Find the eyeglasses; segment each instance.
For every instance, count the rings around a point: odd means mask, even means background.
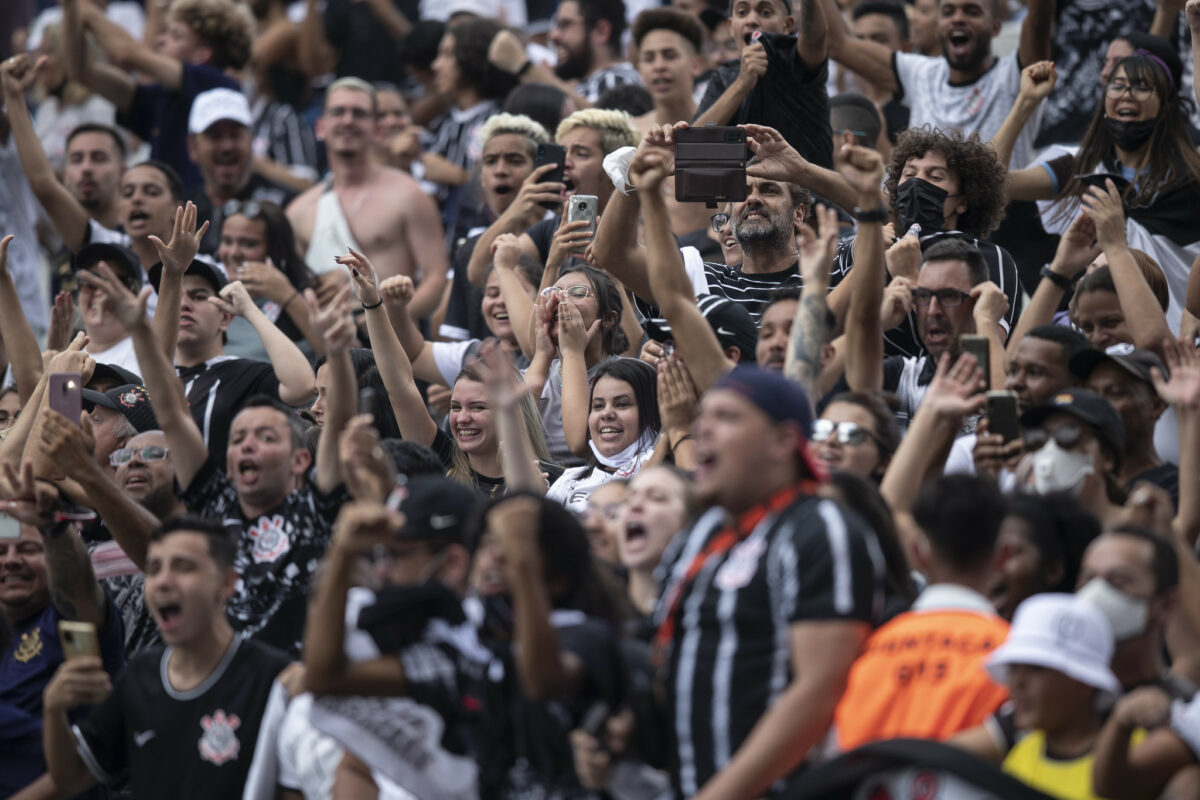
[[[1107,97],[1114,99],[1118,99],[1128,92],[1133,99],[1139,102],[1149,100],[1155,93],[1154,88],[1146,83],[1130,84],[1123,81],[1112,80],[1105,86]]]
[[[923,288],[917,288],[912,291],[912,297],[917,307],[925,307],[929,305],[932,298],[936,297],[940,306],[944,308],[954,308],[960,306],[970,297],[969,293],[950,288],[935,290],[931,290]]]
[[[569,297],[578,300],[586,298],[592,294],[592,290],[589,286],[583,285],[575,285],[564,289],[554,286],[548,287],[541,292],[542,296],[548,299],[556,295]]]
[[[1033,452],[1042,448],[1052,438],[1058,446],[1065,450],[1070,450],[1078,446],[1083,437],[1083,429],[1080,425],[1069,424],[1061,426],[1052,432],[1040,428],[1030,429],[1023,432],[1022,439],[1027,452]]]
[[[605,520],[611,522],[615,522],[619,520],[623,504],[618,502],[614,502],[598,505],[590,504],[586,505],[580,516],[584,519],[586,519],[594,514],[598,514]]]
[[[160,446],[148,446],[141,448],[122,448],[111,453],[109,457],[110,464],[115,467],[121,466],[129,463],[135,455],[143,462],[150,463],[164,460],[170,452],[168,448]]]
[[[0,425],[16,422],[20,412],[18,411],[10,413],[7,411],[0,410]]]
[[[864,443],[868,440],[877,441],[875,435],[865,427],[853,422],[836,422],[824,419],[817,419],[813,424],[811,439],[815,442],[824,442],[836,433],[837,441],[844,445],[856,445]]]
[[[711,216],[711,224],[715,233],[721,233],[730,220],[730,215],[725,213],[718,213]]]
[[[260,202],[253,200],[242,201],[237,199],[231,199],[225,203],[222,209],[222,214],[225,219],[235,215],[241,215],[251,219],[257,218],[262,214],[263,208]]]

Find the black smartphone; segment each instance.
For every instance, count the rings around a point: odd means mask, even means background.
[[[975,356],[979,367],[983,372],[985,387],[990,389],[989,339],[985,336],[976,334],[960,334],[960,348],[963,353],[969,353]]]
[[[1088,186],[1096,186],[1102,189],[1106,189],[1106,180],[1112,180],[1118,193],[1123,195],[1126,189],[1131,183],[1121,175],[1099,172],[1077,176],[1077,180]]]
[[[986,399],[986,410],[989,433],[1002,435],[1005,445],[1019,437],[1019,423],[1018,400],[1016,392],[1005,390],[996,390],[987,392]]]
[[[606,724],[612,712],[610,707],[605,701],[597,701],[589,707],[581,721],[579,728],[597,741],[600,749],[607,752]]]
[[[675,197],[678,202],[703,202],[714,208],[719,203],[744,201],[746,197],[746,163],[750,157],[744,127],[704,125],[675,131]]]
[[[534,169],[547,164],[555,164],[556,168],[549,171],[540,178],[539,182],[563,182],[566,150],[562,145],[548,143],[540,143],[537,147]],[[552,208],[557,207],[558,203],[542,203],[543,207]]]

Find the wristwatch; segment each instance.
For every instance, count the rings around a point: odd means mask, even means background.
[[[1049,280],[1064,291],[1070,291],[1073,285],[1074,281],[1067,277],[1053,271],[1048,265],[1044,265],[1040,272],[1041,278]]]
[[[867,223],[886,223],[889,218],[889,212],[887,208],[881,207],[874,209],[862,209],[856,206],[853,211],[853,216],[858,222]]]

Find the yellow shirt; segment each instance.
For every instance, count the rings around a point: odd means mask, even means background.
[[[1012,748],[1003,763],[1003,770],[1032,787],[1062,800],[1103,800],[1093,791],[1092,782],[1093,756],[1091,752],[1074,759],[1054,759],[1045,754],[1045,738],[1042,731],[1032,731],[1020,739]],[[1137,745],[1145,736],[1145,729],[1136,729],[1131,737],[1130,746]]]

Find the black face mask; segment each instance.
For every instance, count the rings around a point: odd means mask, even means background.
[[[1135,152],[1142,148],[1152,136],[1156,125],[1156,120],[1152,119],[1137,121],[1126,121],[1105,116],[1104,121],[1105,128],[1115,145],[1120,149],[1126,152]]]
[[[903,235],[900,231],[906,231],[915,223],[919,223],[923,232],[929,232],[943,229],[945,224],[945,202],[949,195],[946,190],[920,178],[912,177],[898,187],[896,208],[900,224],[896,235]]]

